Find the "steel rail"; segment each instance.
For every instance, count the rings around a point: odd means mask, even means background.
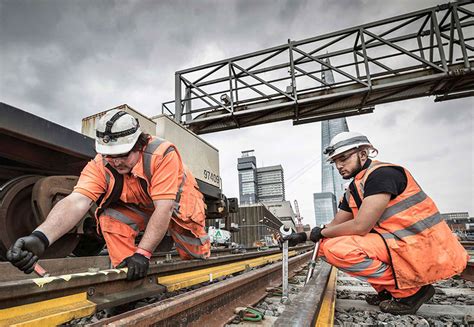
[[[266,288],[281,283],[281,263],[275,263],[263,268],[243,274],[227,280],[214,284],[168,299],[103,320],[89,326],[123,326],[127,325],[146,326],[152,325],[163,326],[194,325],[216,326],[221,325],[233,317],[235,307],[253,305],[266,295]],[[308,260],[310,253],[308,252],[289,259],[289,269],[293,272]],[[207,314],[212,310],[212,316]]]
[[[45,278],[0,283],[0,325],[24,322],[29,324],[38,323],[49,323],[59,317],[65,322],[71,319],[88,315],[99,310],[135,301],[169,291],[198,284],[209,279],[209,274],[217,277],[245,270],[249,267],[257,267],[278,260],[281,256],[279,249],[246,254],[221,257],[214,260],[196,261],[183,261],[169,265],[162,263],[150,267],[147,278],[137,281],[125,281],[126,269],[115,269]],[[303,251],[309,246],[297,248]],[[42,308],[47,308],[45,312],[41,313]],[[62,303],[68,303],[65,307]],[[36,315],[40,317],[33,319]]]
[[[41,259],[39,262],[50,274],[56,276],[69,274],[80,273],[88,270],[89,268],[103,270],[111,268],[110,258],[106,255],[99,255],[101,256],[79,257],[70,257],[51,259]],[[25,274],[16,268],[8,262],[0,262],[0,282],[24,280],[32,278],[31,275]],[[162,261],[170,263],[178,258],[178,254],[175,250],[168,252],[156,252],[153,254],[152,261]],[[212,257],[215,257],[232,254],[237,249],[218,248],[210,250]],[[245,248],[246,253],[259,251],[258,247]],[[276,250],[277,246],[269,248]]]
[[[169,262],[159,261],[152,261],[148,273],[148,277],[142,280],[134,282],[128,282],[123,270],[94,268],[86,272],[61,275],[57,277],[41,278],[37,278],[22,280],[6,281],[0,283],[0,309],[42,301],[47,298],[53,298],[83,292],[88,292],[90,296],[95,296],[99,295],[104,296],[123,290],[127,290],[131,288],[147,288],[149,284],[154,285],[153,278],[167,274],[188,271],[260,257],[263,255],[269,255],[279,253],[279,249],[249,253],[226,255],[218,257],[212,257],[206,260],[193,260]],[[49,267],[46,262],[41,261],[41,264],[47,269]],[[299,247],[298,249],[305,249],[308,247]]]

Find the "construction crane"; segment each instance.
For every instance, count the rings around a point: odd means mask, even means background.
[[[294,203],[295,207],[296,215],[297,222],[296,227],[297,232],[303,232],[303,226],[302,222],[303,218],[300,214],[298,202],[295,198]]]

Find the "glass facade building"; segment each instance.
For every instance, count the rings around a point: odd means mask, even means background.
[[[254,150],[249,150],[247,151],[242,151],[242,157],[238,159],[237,170],[238,168],[239,188],[239,192],[240,204],[254,204],[258,202],[257,191],[256,157],[253,154]]]
[[[334,194],[330,192],[323,192],[319,193],[313,193],[313,197],[315,212],[316,222],[316,226],[320,226],[320,225],[328,223],[333,219],[335,215],[337,210],[336,203],[336,199]]]
[[[238,168],[239,186],[240,204],[253,204],[261,202],[265,203],[266,202],[285,201],[285,197],[284,176],[283,167],[279,165],[257,168],[256,165],[256,158],[254,155],[254,150],[249,150],[245,151],[242,151],[242,157],[238,159],[237,170]]]
[[[257,168],[257,197],[260,202],[264,202],[285,201],[284,174],[283,169],[281,165],[275,165],[277,166],[272,166]]]
[[[322,177],[322,193],[315,193],[314,198],[316,225],[323,221],[329,222],[335,215],[337,208],[337,204],[345,192],[344,186],[347,181],[344,180],[334,166],[326,161],[326,155],[323,154],[324,149],[328,146],[332,138],[339,133],[349,131],[348,125],[345,118],[337,118],[321,122],[321,155]],[[329,84],[335,83],[333,72],[328,69],[322,70],[322,79]],[[333,194],[332,198],[327,194]],[[327,59],[326,63],[329,63],[329,59]],[[335,203],[330,203],[331,199]]]

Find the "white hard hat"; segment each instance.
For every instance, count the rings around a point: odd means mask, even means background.
[[[98,122],[96,128],[96,139],[95,146],[98,153],[106,155],[113,155],[124,154],[130,151],[137,141],[142,132],[137,119],[124,111],[115,109],[106,113]]]
[[[336,156],[340,154],[349,150],[354,149],[366,145],[372,147],[372,145],[366,136],[360,133],[356,132],[342,132],[333,137],[328,147],[322,152],[328,156],[327,160],[330,161]]]

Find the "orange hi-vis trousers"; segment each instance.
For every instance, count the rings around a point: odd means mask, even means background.
[[[402,298],[410,296],[416,293],[421,288],[396,289],[395,282],[388,252],[381,237],[374,233],[369,233],[364,236],[360,236],[356,235],[322,239],[318,255],[324,260],[344,272],[365,282],[369,283],[378,293],[385,290],[391,293],[394,298]]]
[[[135,244],[135,239],[139,232],[145,230],[150,215],[139,211],[132,207],[118,206],[113,206],[106,209],[99,218],[100,227],[104,237],[112,264],[115,268],[126,258],[134,254],[137,248]],[[172,217],[168,230],[176,245],[176,249],[181,259],[185,260],[194,259],[204,259],[210,257],[210,241],[208,236],[203,230],[205,237],[197,237],[190,231],[177,224]]]

